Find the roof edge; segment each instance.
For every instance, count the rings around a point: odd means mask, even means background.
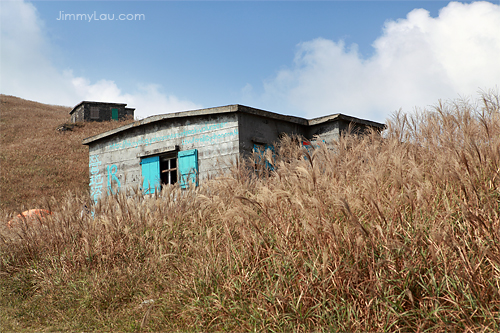
[[[82,142],[82,144],[87,145],[94,141],[96,141],[120,132],[125,131],[132,128],[141,126],[156,122],[167,119],[187,117],[202,115],[206,115],[219,113],[223,113],[236,112],[238,108],[238,104],[234,105],[230,105],[203,109],[184,111],[164,114],[151,116],[117,128],[88,138],[85,138]]]
[[[126,103],[119,103],[107,102],[89,101],[83,101],[79,103],[68,113],[71,114],[78,108],[78,107],[84,103],[95,104],[105,104],[121,106],[125,106],[128,104]]]
[[[255,115],[297,123],[303,125],[307,125],[307,120],[299,117],[285,115],[237,104],[230,105],[208,108],[178,112],[156,115],[140,120],[94,136],[84,139],[82,143],[86,145],[90,143],[129,129],[135,127],[141,126],[152,123],[168,119],[188,117],[237,112],[242,112]]]
[[[353,122],[368,126],[381,128],[381,129],[385,128],[385,124],[377,122],[346,115],[344,114],[339,113],[337,114],[329,115],[312,119],[308,121],[308,125],[315,125],[328,122],[331,121],[338,120],[342,120],[350,122]]]
[[[337,120],[342,120],[359,123],[365,125],[380,128],[385,128],[384,124],[340,114],[341,113],[316,118],[309,120],[299,117],[289,115],[285,115],[237,104],[185,111],[164,114],[151,116],[97,135],[83,139],[82,144],[86,145],[132,128],[138,127],[149,124],[168,119],[174,119],[188,117],[236,112],[240,112],[290,122],[305,126],[310,126]]]

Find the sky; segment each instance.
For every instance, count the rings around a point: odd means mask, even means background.
[[[500,2],[398,1],[9,1],[2,0],[0,6],[0,93],[49,104],[74,106],[83,100],[125,103],[136,109],[135,116],[139,119],[158,114],[235,104],[241,104],[270,111],[307,118],[312,118],[339,113],[383,123],[398,110],[409,113],[435,105],[439,102],[461,98],[476,98],[481,91],[498,90],[500,83]]]

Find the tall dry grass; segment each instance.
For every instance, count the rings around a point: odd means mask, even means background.
[[[382,137],[375,133],[362,137],[346,134],[330,150],[322,146],[310,153],[296,145],[294,138],[284,138],[279,147],[275,170],[257,177],[242,163],[233,167],[232,173],[187,192],[170,186],[153,198],[117,196],[95,206],[95,216],[81,215],[80,207],[88,198],[68,195],[63,201],[50,203],[53,215],[38,224],[23,224],[17,229],[2,229],[0,247],[0,317],[4,330],[56,330],[187,331],[434,331],[500,331],[500,231],[499,214],[500,192],[500,114],[498,94],[483,94],[479,101],[458,101],[438,104],[435,109],[412,116],[397,113],[388,123],[388,128]]]

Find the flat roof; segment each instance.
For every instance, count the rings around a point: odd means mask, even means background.
[[[338,120],[343,120],[383,129],[385,125],[380,123],[361,119],[341,114],[340,113],[316,118],[309,120],[295,116],[285,115],[237,104],[231,105],[209,108],[156,115],[137,121],[97,135],[84,139],[82,143],[87,145],[95,141],[103,139],[132,128],[138,127],[168,119],[175,119],[187,117],[222,114],[226,113],[241,112],[260,116],[268,118],[290,122],[305,126],[311,126]]]
[[[106,102],[88,101],[82,101],[73,108],[70,112],[71,115],[80,105],[85,104],[107,104],[111,106],[125,106],[128,104],[124,103],[118,103]]]

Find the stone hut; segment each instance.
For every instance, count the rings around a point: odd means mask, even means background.
[[[119,103],[112,103],[88,101],[82,101],[73,108],[70,113],[72,123],[88,121],[100,121],[121,120],[127,117],[131,117],[133,120],[135,108],[126,108],[127,104]]]
[[[254,152],[264,153],[267,149],[273,150],[273,145],[283,134],[298,135],[304,138],[303,145],[315,144],[310,141],[318,138],[328,145],[351,126],[359,132],[372,128],[380,131],[384,128],[384,124],[339,114],[334,114],[309,120],[303,118],[275,113],[241,105],[226,106],[152,116],[83,140],[83,144],[89,147],[90,190],[92,198],[96,201],[104,194],[115,194],[121,191],[133,191],[140,188],[146,194],[154,193],[167,184],[177,184],[184,188],[198,185],[206,179],[225,171],[239,158],[248,156]]]

